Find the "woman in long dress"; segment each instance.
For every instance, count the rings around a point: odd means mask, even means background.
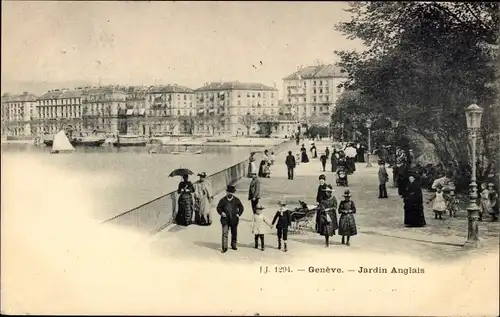
[[[344,200],[341,201],[339,205],[338,211],[340,215],[338,228],[339,226],[338,234],[342,236],[341,244],[345,244],[350,247],[350,237],[357,235],[357,228],[355,220],[354,214],[356,214],[356,208],[354,203],[351,199],[351,195],[349,190],[345,190],[344,195]],[[347,236],[347,240],[345,239]]]
[[[189,226],[192,222],[192,218],[194,206],[193,195],[195,191],[193,184],[188,180],[188,175],[184,175],[183,180],[179,184],[177,193],[180,195],[178,199],[178,212],[176,216],[176,222],[178,225]]]
[[[307,156],[307,151],[303,143],[302,146],[300,150],[301,154],[301,163],[308,163],[309,161],[308,154]]]
[[[211,211],[210,205],[213,199],[211,186],[210,182],[206,178],[206,173],[204,172],[197,175],[201,178],[195,186],[195,193],[196,211],[199,216],[199,220],[196,222],[200,225],[205,225],[209,226],[212,222]]]
[[[255,152],[251,152],[249,159],[248,172],[247,178],[251,178],[253,173],[256,173],[257,167],[256,169],[255,156]]]
[[[325,199],[319,203],[319,208],[317,212],[316,220],[317,224],[317,233],[325,237],[325,246],[328,247],[329,245],[329,238],[335,234],[335,232],[338,228],[337,213],[336,215],[337,202],[336,198],[332,194],[333,190],[331,186],[328,185],[324,190],[326,194]]]
[[[404,223],[405,227],[422,227],[426,226],[425,215],[424,217],[423,197],[422,190],[420,186],[415,179],[415,175],[410,175],[408,184],[404,194]]]

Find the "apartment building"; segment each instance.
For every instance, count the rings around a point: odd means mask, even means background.
[[[247,129],[241,122],[241,118],[247,114],[251,114],[254,118],[261,118],[265,116],[278,116],[279,112],[278,99],[278,89],[257,83],[241,83],[237,81],[235,82],[228,82],[208,83],[195,91],[196,109],[197,118],[194,130],[196,134],[218,135],[223,134],[235,135],[240,134],[246,134]]]
[[[347,80],[347,74],[341,72],[340,68],[334,65],[317,65],[300,68],[295,72],[283,78],[283,84],[284,106],[285,112],[293,115],[297,121],[305,122],[311,117],[328,117],[333,113],[337,101],[344,89],[338,86]]]
[[[121,86],[105,86],[101,87],[88,87],[84,89],[81,96],[82,100],[82,115],[81,113],[83,128],[86,132],[97,131],[104,132],[110,134],[117,134],[120,130],[120,123],[118,119],[121,115],[126,117],[127,109],[126,103],[127,101],[127,93],[125,88]]]
[[[193,122],[192,118],[196,116],[196,109],[194,101],[194,90],[187,87],[175,85],[153,86],[147,92],[146,103],[148,122],[150,128],[151,134],[161,135],[185,133],[191,133],[193,129]]]
[[[73,130],[78,131],[82,129],[81,123],[82,115],[82,100],[83,88],[79,88],[74,90],[64,89],[57,89],[49,91],[37,99],[37,134],[52,134],[56,133],[61,129],[70,125]]]
[[[26,92],[22,94],[16,95],[4,94],[1,98],[1,114],[2,136],[11,137],[27,137],[32,135],[32,128],[31,121],[35,119],[36,117],[37,96]]]

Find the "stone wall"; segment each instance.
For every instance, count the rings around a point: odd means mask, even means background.
[[[177,205],[178,195],[176,191],[173,191],[125,212],[105,221],[104,223],[128,227],[146,233],[153,234],[161,230],[173,222],[174,217],[177,212]],[[207,177],[211,184],[214,196],[219,193],[225,190],[226,186],[236,183],[237,181],[246,176],[248,169],[248,159],[243,161]],[[268,150],[278,153],[285,149],[291,141],[286,141]]]

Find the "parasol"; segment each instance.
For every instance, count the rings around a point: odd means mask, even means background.
[[[357,154],[357,150],[355,148],[351,147],[347,147],[344,151],[345,155],[348,157],[352,158],[356,156]]]
[[[180,176],[189,175],[193,175],[194,173],[190,170],[186,168],[180,168],[176,169],[170,173],[169,177]]]

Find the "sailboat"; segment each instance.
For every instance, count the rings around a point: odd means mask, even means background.
[[[57,134],[56,133],[53,139],[53,143],[51,153],[55,154],[58,153],[64,153],[73,152],[75,149],[71,143],[70,142],[64,130],[60,130]]]

